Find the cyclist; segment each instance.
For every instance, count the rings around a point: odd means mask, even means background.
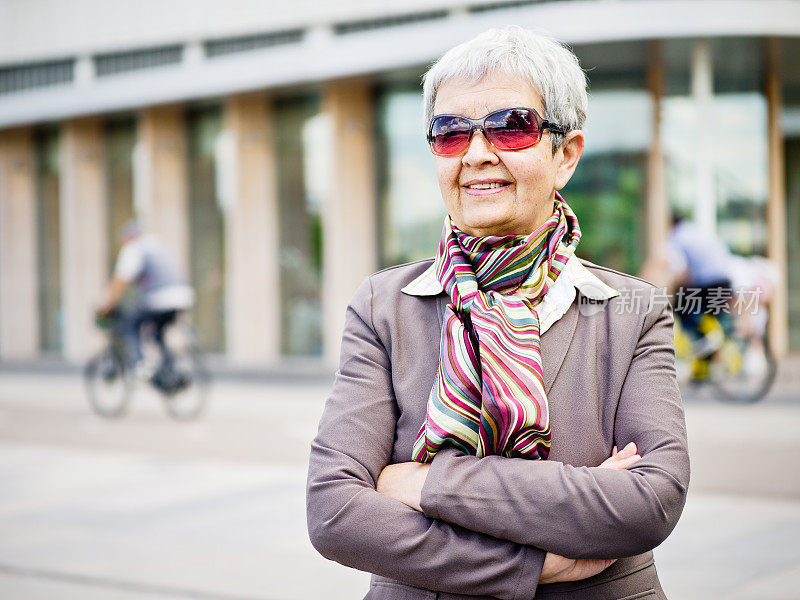
[[[687,329],[700,335],[699,325],[703,314],[728,314],[727,305],[733,294],[731,280],[732,254],[726,245],[714,232],[705,230],[676,212],[673,216],[673,226],[667,241],[667,257],[673,285],[677,288],[676,310]]]
[[[675,310],[685,331],[692,340],[691,379],[695,382],[705,381],[710,375],[711,361],[717,357],[727,338],[735,339],[736,352],[725,352],[724,372],[731,380],[743,384],[732,396],[749,401],[757,400],[768,391],[775,369],[766,340],[768,310],[773,291],[780,280],[779,270],[773,262],[760,256],[740,256],[732,253],[718,236],[673,213],[673,226],[667,241],[658,252],[647,258],[640,276],[675,293]],[[762,386],[753,390],[752,385]]]
[[[642,277],[675,292],[675,310],[684,328],[694,340],[694,353],[697,358],[692,365],[692,379],[703,380],[708,376],[709,361],[724,339],[718,327],[708,327],[717,322],[727,329],[731,326],[730,305],[734,295],[732,282],[735,271],[735,258],[726,245],[715,233],[704,229],[677,212],[673,212],[671,230],[663,249],[658,255],[650,257],[642,269]],[[716,319],[702,318],[711,313]]]
[[[149,377],[148,368],[143,364],[140,335],[143,324],[153,324],[155,339],[162,355],[162,367],[171,363],[172,357],[164,341],[164,329],[174,321],[179,312],[191,308],[194,302],[194,290],[187,284],[172,255],[164,245],[153,235],[143,233],[140,222],[133,220],[126,223],[122,230],[123,243],[117,258],[113,276],[103,301],[97,311],[99,315],[107,316],[118,307],[126,291],[133,283],[139,291],[137,306],[131,311],[122,315],[122,327],[125,344],[126,364],[130,372]]]

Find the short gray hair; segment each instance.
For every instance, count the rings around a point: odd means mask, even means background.
[[[552,38],[512,24],[501,28],[493,28],[449,50],[429,68],[423,77],[424,122],[427,127],[433,115],[435,102],[438,90],[445,81],[455,78],[477,81],[494,71],[518,76],[530,83],[542,98],[545,113],[542,117],[570,130],[582,129],[585,122],[588,102],[586,75],[580,66],[577,58],[568,47]],[[555,153],[564,136],[551,133]]]

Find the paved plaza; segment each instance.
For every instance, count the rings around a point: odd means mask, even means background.
[[[196,423],[171,422],[154,394],[140,393],[129,416],[117,421],[101,420],[90,413],[77,372],[9,369],[0,373],[0,599],[61,600],[174,600],[192,598],[212,600],[249,600],[358,599],[367,591],[368,575],[325,560],[312,549],[306,534],[304,488],[308,451],[330,382],[325,377],[298,382],[265,378],[222,377],[215,384],[208,414]],[[686,407],[693,472],[688,505],[673,535],[656,552],[660,576],[670,599],[787,599],[800,597],[800,421],[800,385],[787,379],[764,403],[743,407],[723,405],[704,394],[687,400]]]

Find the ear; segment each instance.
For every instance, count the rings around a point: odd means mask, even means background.
[[[566,135],[555,155],[554,159],[558,165],[554,185],[554,190],[560,190],[567,184],[575,170],[584,150],[585,139],[582,130],[573,130]]]

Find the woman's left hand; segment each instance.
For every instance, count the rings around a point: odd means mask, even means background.
[[[387,465],[381,472],[378,478],[376,488],[378,492],[395,499],[422,513],[421,500],[422,489],[431,463],[404,462]]]

